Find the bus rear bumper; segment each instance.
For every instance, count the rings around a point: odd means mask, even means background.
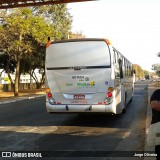
[[[52,113],[71,113],[69,112],[78,113],[84,113],[88,112],[88,113],[92,112],[97,113],[111,113],[116,114],[116,110],[113,106],[113,104],[105,105],[101,105],[91,104],[93,105],[87,104],[64,104],[58,105],[60,104],[52,105],[50,103],[46,102],[46,104],[47,112]]]

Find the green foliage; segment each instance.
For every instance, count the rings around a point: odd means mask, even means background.
[[[144,72],[144,75],[145,79],[150,79],[150,72],[146,70],[142,71]]]
[[[73,33],[74,32],[69,32],[69,38],[71,39],[84,38],[85,38],[85,34],[84,36],[83,32],[79,32]]]
[[[11,10],[9,15],[7,15],[7,18],[4,18],[5,20],[3,25],[5,37],[7,37],[7,41],[9,42],[7,46],[8,52],[11,54],[15,54],[21,58],[24,54],[32,52],[34,48],[33,47],[30,40],[28,38],[26,42],[26,35],[31,35],[36,40],[42,43],[46,43],[48,35],[50,35],[53,33],[53,29],[46,23],[45,19],[37,15],[36,17],[34,14],[33,14],[31,9],[27,8],[23,8],[21,9],[17,9]],[[17,59],[17,57],[14,58]]]
[[[33,42],[34,49],[31,55],[30,53],[30,56],[26,56],[21,59],[21,65],[20,67],[21,73],[26,74],[24,73],[29,73],[34,80],[35,80],[38,87],[39,87],[44,83],[45,77],[44,78],[45,74],[45,47],[46,49],[45,45],[42,44],[35,40],[31,41]],[[40,74],[42,75],[41,81],[39,83],[38,80],[35,74],[34,74],[36,69],[38,69]]]
[[[144,72],[142,68],[138,65],[137,64],[133,64],[133,67],[136,73],[136,77],[139,78],[145,77],[144,76]]]
[[[0,66],[8,73],[14,70],[16,71],[15,85],[18,85],[19,78],[21,73],[33,73],[34,70],[37,69],[42,73],[42,77],[44,77],[44,72],[45,50],[45,45],[47,41],[48,35],[54,40],[66,38],[68,37],[69,30],[71,29],[72,18],[65,4],[61,5],[55,5],[39,7],[32,8],[28,8],[12,9],[8,11],[0,11],[1,18],[0,21],[0,52],[5,52],[8,57],[6,59],[8,60],[4,63],[10,62],[11,59],[14,60],[14,65],[10,66],[8,70],[4,66],[6,65]],[[0,59],[4,61],[4,57]]]
[[[45,18],[48,22],[52,24],[53,30],[53,34],[52,39],[57,40],[64,39],[68,38],[69,31],[71,28],[72,21],[72,17],[69,12],[66,4],[63,4],[59,5],[51,5],[34,8],[36,9],[34,11],[35,15],[40,15],[40,16]]]
[[[160,64],[153,64],[152,67],[152,71],[153,69],[160,78]]]
[[[7,54],[5,53],[1,55],[0,56],[0,68],[6,70],[4,71],[9,71],[10,73],[14,73],[15,71],[16,63],[14,59]]]

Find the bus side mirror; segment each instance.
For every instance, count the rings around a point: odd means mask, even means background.
[[[120,59],[118,60],[119,64],[120,75],[120,79],[124,78],[123,77],[123,73],[122,64],[122,60]]]

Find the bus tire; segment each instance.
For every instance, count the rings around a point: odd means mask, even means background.
[[[134,101],[133,100],[133,97],[131,97],[130,102]]]
[[[126,112],[126,108],[127,107],[123,108],[122,113],[123,114],[127,113]]]

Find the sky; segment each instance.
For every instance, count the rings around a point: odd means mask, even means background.
[[[96,0],[98,1],[93,1],[73,3],[68,4],[69,11],[73,17],[72,30],[74,32],[81,32],[88,38],[106,38],[110,40],[115,48],[120,52],[129,60],[134,64],[138,64],[145,70],[152,71],[151,68],[152,64],[160,63],[160,58],[158,58],[156,54],[160,51],[160,1],[158,0]]]

